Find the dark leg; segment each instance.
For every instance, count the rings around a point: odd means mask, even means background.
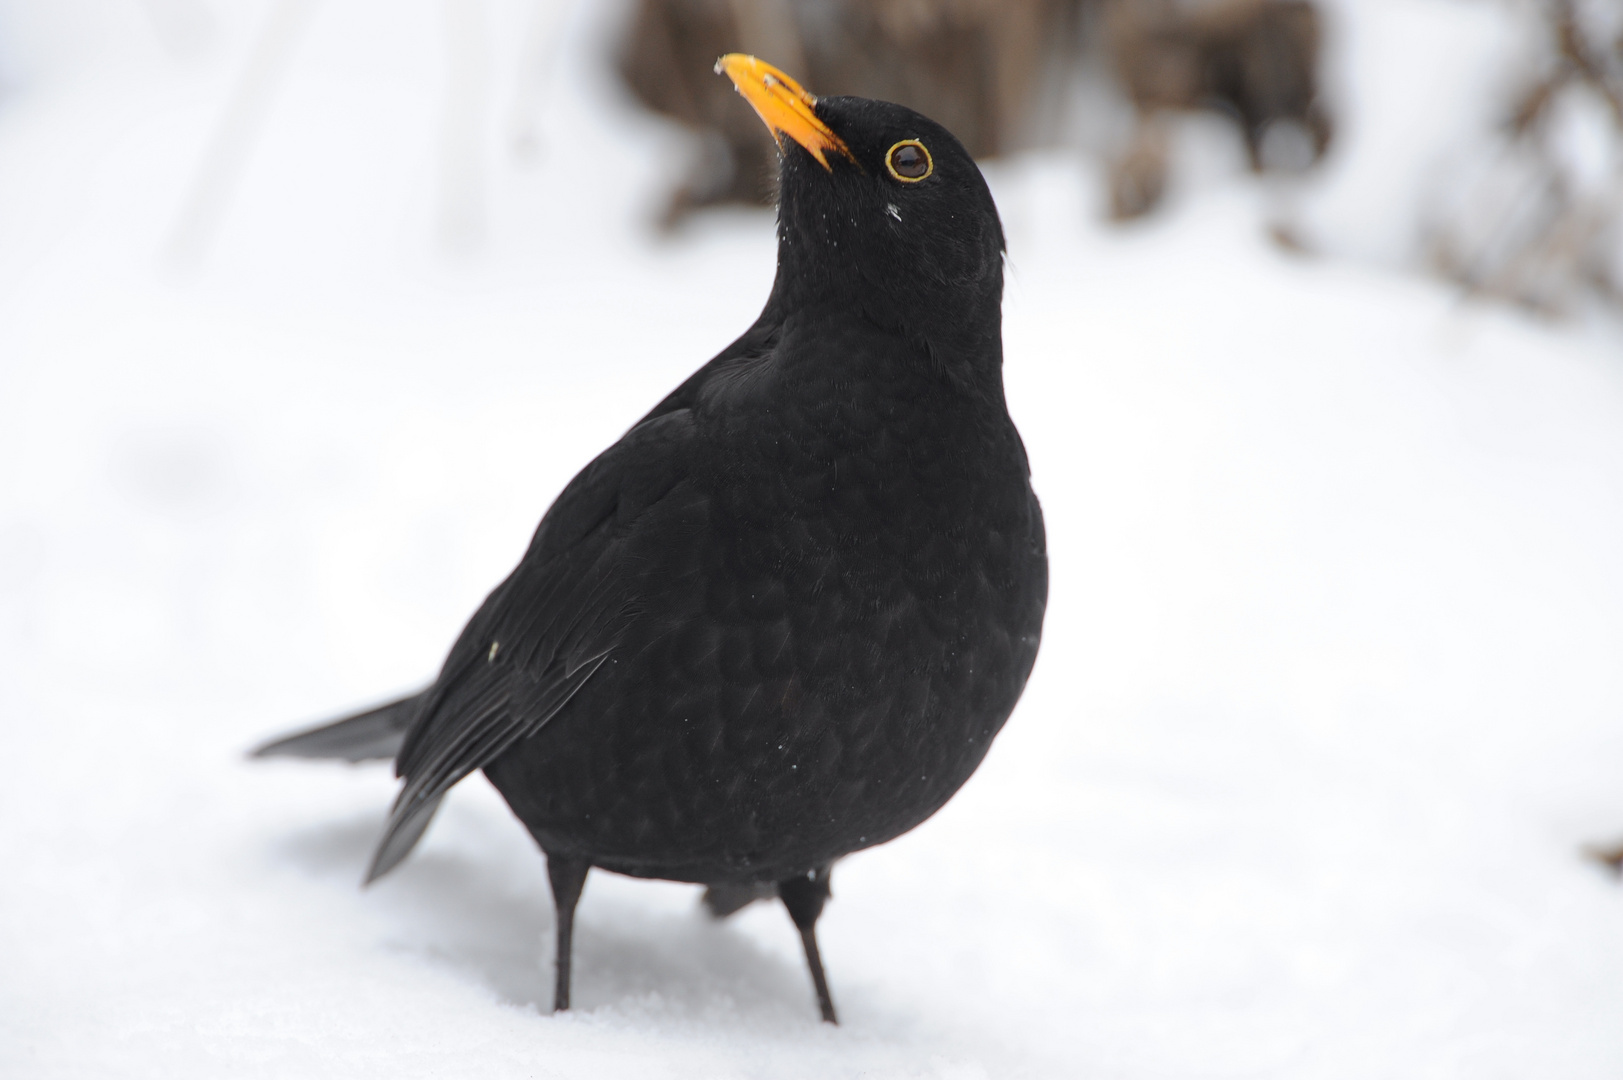
[[[750,884],[718,884],[707,886],[702,898],[703,903],[713,918],[718,919],[727,918],[757,900],[769,899],[779,894],[776,884]]]
[[[815,925],[830,894],[829,881],[830,868],[826,865],[809,873],[784,880],[778,884],[779,894],[800,933],[819,1004],[822,1020],[833,1025],[838,1023],[825,975],[815,935]]]
[[[548,872],[555,904],[557,929],[556,974],[553,1012],[570,1009],[570,996],[573,922],[575,909],[591,864],[587,860],[547,853]]]

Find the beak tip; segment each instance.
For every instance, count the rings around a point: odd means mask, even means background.
[[[714,70],[729,77],[738,93],[748,101],[766,125],[781,149],[785,135],[809,151],[825,169],[833,171],[823,151],[831,148],[854,161],[854,157],[846,145],[814,111],[819,99],[806,91],[794,80],[776,68],[753,56],[742,53],[728,53],[718,58]]]

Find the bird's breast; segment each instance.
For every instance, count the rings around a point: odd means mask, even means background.
[[[975,768],[1017,699],[1034,657],[1047,583],[1039,514],[1027,480],[1023,453],[1007,417],[945,396],[904,399],[880,386],[855,382],[757,413],[759,428],[722,428],[690,473],[691,498],[682,529],[654,530],[636,555],[641,575],[638,619],[615,656],[535,743],[527,784],[553,797],[525,820],[576,833],[600,864],[641,873],[709,880],[791,873],[903,832],[939,807]]]

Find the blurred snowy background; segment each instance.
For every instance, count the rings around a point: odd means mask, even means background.
[[[1029,119],[985,166],[1008,228],[1007,383],[1049,517],[1054,586],[1043,652],[1026,698],[981,771],[941,814],[907,837],[841,863],[820,933],[844,1027],[819,1026],[788,918],[765,905],[712,925],[689,887],[594,876],[579,911],[575,1014],[549,1018],[550,906],[541,858],[482,779],[461,785],[413,860],[366,893],[356,884],[393,789],[386,769],[247,764],[241,753],[262,737],[418,686],[572,472],[753,319],[771,284],[771,213],[738,204],[758,195],[722,132],[655,116],[623,73],[649,5],[512,0],[0,0],[0,746],[0,1076],[262,1076],[1617,1077],[1623,1061],[1623,888],[1580,848],[1623,838],[1623,340],[1616,311],[1617,12],[1486,0],[1327,0],[1315,7],[1315,99],[1330,122],[1321,158],[1306,111],[1251,157],[1231,114],[1134,92],[1101,9],[1049,26]],[[958,1],[955,15],[988,34],[1043,5]],[[1582,23],[1597,76],[1563,50],[1562,11]]]

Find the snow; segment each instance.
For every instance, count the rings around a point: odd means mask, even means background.
[[[568,476],[755,315],[771,281],[769,217],[723,212],[663,241],[644,231],[681,149],[672,133],[630,111],[595,58],[612,11],[338,0],[293,11],[304,23],[214,228],[191,253],[171,246],[209,142],[270,5],[0,5],[0,323],[0,731],[9,765],[0,811],[0,1076],[1196,1077],[1616,1077],[1623,1063],[1623,890],[1578,850],[1623,833],[1623,378],[1614,334],[1540,324],[1375,263],[1291,257],[1263,239],[1269,193],[1232,178],[1129,230],[1102,227],[1097,171],[1062,151],[989,168],[1011,241],[1007,383],[1049,519],[1054,587],[1042,654],[1026,698],[982,769],[945,811],[908,836],[839,864],[820,934],[843,1027],[821,1026],[788,918],[765,904],[713,925],[689,887],[593,875],[577,919],[576,1012],[549,1017],[551,915],[542,861],[494,792],[477,779],[455,790],[419,853],[372,889],[357,886],[393,787],[384,768],[245,762],[257,739],[420,684]],[[1392,2],[1352,42],[1457,13],[1463,41],[1489,39],[1469,5]],[[1357,236],[1356,186],[1334,173],[1311,210]],[[515,114],[533,116],[540,149],[527,166],[507,154]],[[557,29],[564,46],[519,50],[533,23]],[[540,83],[518,78],[519,54],[553,57]],[[445,57],[445,41],[475,42],[473,61]],[[449,94],[444,70],[486,71]],[[1372,168],[1350,148],[1336,169]]]

